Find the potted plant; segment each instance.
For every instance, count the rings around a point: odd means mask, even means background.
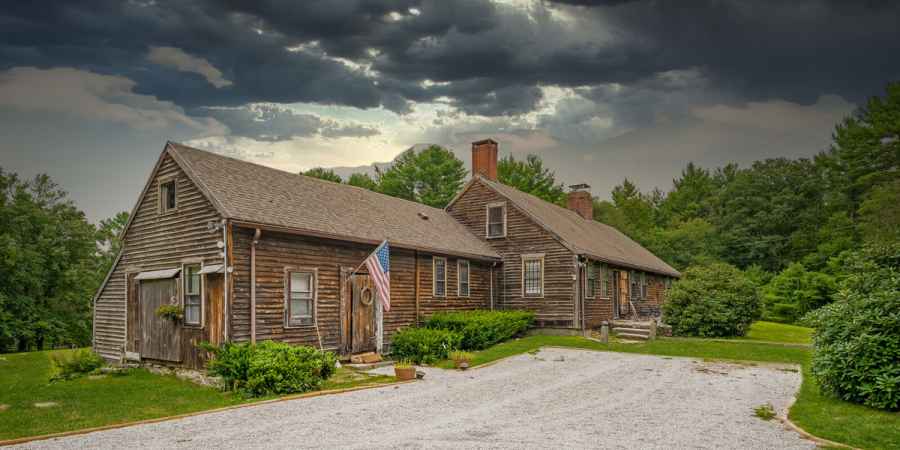
[[[470,367],[470,364],[474,354],[468,352],[462,351],[453,351],[450,355],[451,360],[453,360],[455,367],[462,370],[465,370]]]
[[[167,304],[159,307],[155,312],[158,317],[162,318],[166,318],[172,320],[176,322],[180,322],[184,317],[184,311],[182,306],[178,305]]]
[[[411,380],[416,378],[416,368],[410,361],[406,360],[402,360],[395,363],[394,367],[396,378],[402,381]]]

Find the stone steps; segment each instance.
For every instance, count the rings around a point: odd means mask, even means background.
[[[620,339],[640,341],[646,341],[651,339],[651,322],[623,321],[617,321],[612,323],[611,328],[611,332]]]

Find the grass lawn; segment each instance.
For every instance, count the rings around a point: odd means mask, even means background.
[[[778,342],[796,344],[811,344],[812,340],[812,329],[805,327],[793,325],[762,321],[757,321],[751,327],[747,335],[739,339],[744,340],[759,341]]]
[[[50,365],[47,352],[25,353],[0,355],[0,406],[0,416],[0,440],[47,434],[176,415],[259,401],[264,399],[245,399],[240,396],[197,385],[171,376],[156,375],[144,370],[134,370],[124,376],[107,376],[96,380],[85,377],[69,381],[48,382]],[[341,389],[393,381],[394,377],[362,374],[342,367],[323,387],[323,389]],[[34,403],[55,402],[56,406],[37,408]]]
[[[482,365],[508,356],[536,350],[545,346],[555,346],[605,351],[714,359],[802,364],[803,382],[797,401],[790,411],[790,419],[809,432],[817,436],[856,447],[876,449],[900,448],[900,413],[889,413],[846,402],[821,394],[809,370],[810,349],[804,347],[756,342],[752,340],[737,340],[731,341],[676,338],[660,338],[654,341],[639,344],[601,343],[579,337],[565,336],[531,336],[502,343],[488,349],[474,353],[472,366]],[[772,341],[774,333],[761,332],[765,341]],[[441,361],[438,366],[452,369],[452,361]]]

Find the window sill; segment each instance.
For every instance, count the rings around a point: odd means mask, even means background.
[[[317,324],[313,323],[312,324],[290,325],[283,325],[283,329],[315,329],[316,325]]]
[[[499,235],[497,236],[486,236],[486,239],[490,239],[488,240],[495,239],[503,239],[507,237],[506,235]]]

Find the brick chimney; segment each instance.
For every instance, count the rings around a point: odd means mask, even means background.
[[[567,203],[568,210],[569,209],[576,212],[583,218],[589,220],[593,220],[593,201],[592,196],[589,190],[590,186],[586,184],[580,184],[569,186],[572,191],[568,194]]]
[[[472,143],[472,175],[479,174],[491,180],[497,180],[498,143],[491,139],[477,141]]]

